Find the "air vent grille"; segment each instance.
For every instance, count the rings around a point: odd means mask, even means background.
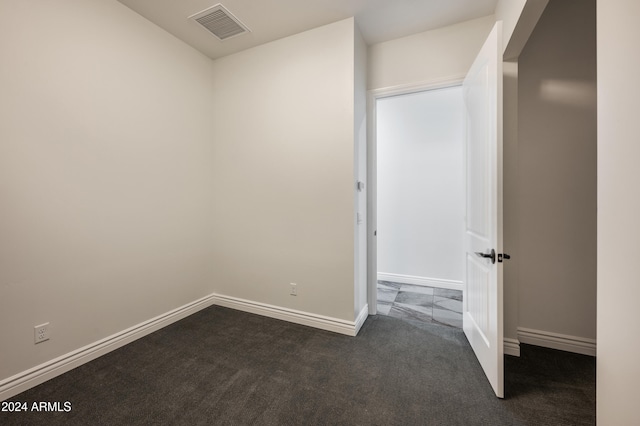
[[[189,17],[195,21],[220,40],[225,40],[251,31],[241,21],[232,14],[221,4],[218,4]]]

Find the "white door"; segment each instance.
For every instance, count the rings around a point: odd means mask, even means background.
[[[466,216],[465,239],[466,258],[465,291],[463,302],[463,329],[498,398],[504,397],[503,380],[503,299],[502,274],[502,246],[502,22],[497,22],[473,64],[463,84],[463,88],[467,112],[467,137],[465,153],[466,173]]]

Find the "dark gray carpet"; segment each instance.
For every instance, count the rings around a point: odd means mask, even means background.
[[[349,337],[220,307],[211,307],[14,397],[10,401],[72,402],[71,412],[0,413],[0,425],[146,425],[155,424],[216,425],[589,425],[595,424],[595,360],[589,357],[523,345],[521,358],[506,357],[506,400],[500,400],[495,397],[461,330],[439,325],[405,321],[383,316],[369,317],[357,338]]]

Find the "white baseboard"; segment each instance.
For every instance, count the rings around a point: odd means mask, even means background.
[[[354,336],[357,336],[361,328],[368,317],[369,315],[369,309],[368,304],[364,304],[366,305],[362,308],[355,321],[355,325]]]
[[[377,277],[378,281],[385,281],[423,286],[433,287],[463,291],[463,285],[462,281],[451,280],[434,278],[415,276],[398,274],[378,272]]]
[[[351,336],[356,336],[368,316],[368,305],[364,306],[354,321],[348,321],[265,304],[216,294],[212,294],[202,298],[86,346],[0,381],[0,401],[3,401],[55,377],[71,370],[186,317],[212,305],[217,305],[300,324]]]
[[[506,338],[504,338],[503,346],[504,350],[504,354],[513,356],[520,357],[520,343],[518,339]]]
[[[7,399],[77,367],[171,324],[214,304],[214,298],[212,294],[156,317],[83,347],[0,381],[0,401]]]
[[[278,319],[351,336],[355,336],[366,319],[368,312],[368,304],[362,309],[355,321],[349,321],[305,312],[238,298],[220,295],[213,296],[216,305],[222,306],[242,311]]]
[[[555,349],[592,356],[596,356],[596,340],[592,339],[573,336],[519,327],[518,330],[518,340],[523,343],[545,347]]]

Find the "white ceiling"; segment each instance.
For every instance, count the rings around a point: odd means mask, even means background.
[[[213,59],[217,58],[343,19],[354,16],[365,40],[369,45],[493,14],[497,0],[118,0],[123,4]],[[249,27],[251,32],[222,42],[192,21],[188,17],[220,2],[233,14]]]

